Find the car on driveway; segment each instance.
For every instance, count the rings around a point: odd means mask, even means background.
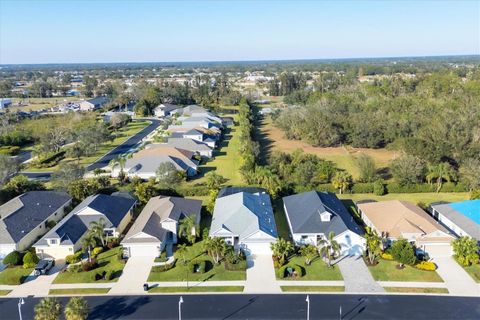
[[[34,275],[37,276],[48,274],[48,272],[55,264],[54,260],[52,259],[43,259],[39,261],[34,270]]]

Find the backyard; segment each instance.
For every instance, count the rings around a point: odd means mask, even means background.
[[[98,255],[97,260],[99,267],[89,271],[74,272],[70,272],[66,270],[58,274],[53,283],[55,284],[68,283],[91,283],[114,282],[118,281],[118,278],[121,276],[125,263],[123,259],[119,259],[119,254],[123,251],[122,247],[118,247],[106,251]],[[103,272],[108,273],[112,273],[114,279],[110,280],[95,280],[95,274],[102,274]]]
[[[3,285],[18,285],[24,282],[27,277],[32,273],[33,269],[33,268],[24,269],[23,266],[16,266],[12,267],[8,267],[1,272],[0,273],[0,284]]]
[[[396,267],[399,263],[395,261],[380,259],[379,263],[374,266],[367,266],[373,277],[376,281],[403,281],[426,282],[443,282],[440,276],[434,271],[428,271],[420,270],[410,266],[405,266],[404,269],[399,269]]]
[[[295,277],[287,277],[283,278],[280,273],[282,268],[276,268],[275,270],[276,278],[279,280],[301,280],[303,281],[312,280],[310,281],[317,280],[327,281],[344,280],[338,267],[334,266],[330,268],[328,266],[320,257],[315,258],[310,265],[305,265],[305,258],[300,256],[294,256],[289,258],[288,263],[285,265],[292,266],[296,266],[300,269],[304,268],[304,275]]]
[[[155,266],[153,267],[148,279],[149,282],[171,281],[205,281],[210,280],[214,281],[237,280],[246,280],[246,261],[239,262],[243,265],[243,270],[226,270],[224,261],[217,265],[213,264],[213,259],[204,252],[203,245],[203,240],[187,247],[185,255],[186,265],[182,262],[183,258],[176,252],[175,254],[176,262],[174,267],[170,270],[164,271],[162,266]],[[189,262],[195,259],[196,261],[207,260],[206,272],[202,273],[189,270]]]

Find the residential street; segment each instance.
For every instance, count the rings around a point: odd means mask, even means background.
[[[317,319],[402,319],[433,319],[437,320],[450,319],[476,319],[480,318],[479,298],[470,298],[427,296],[414,296],[350,295],[332,295],[310,295],[310,319]],[[306,294],[289,295],[183,295],[182,314],[182,319],[306,319]],[[87,297],[90,308],[90,315],[88,319],[100,319],[104,320],[123,319],[178,319],[178,295],[154,295],[144,296]],[[0,299],[0,306],[3,320],[18,320],[18,299]],[[38,302],[38,298],[26,298],[22,310],[23,319],[33,319],[34,315],[33,311],[34,305]],[[66,304],[67,298],[59,298],[62,304]],[[342,316],[340,317],[340,305],[342,309]]]

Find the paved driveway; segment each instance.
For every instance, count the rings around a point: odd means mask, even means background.
[[[271,254],[258,254],[247,256],[247,270],[246,274],[247,278],[245,285],[244,292],[247,293],[274,293],[281,292],[279,285],[276,282],[275,273],[272,259]]]
[[[118,282],[117,281],[109,292],[109,294],[119,295],[132,294],[144,294],[143,284],[147,282],[148,277],[154,262],[154,257],[132,257],[128,259],[122,274]]]
[[[62,261],[57,261],[55,266],[51,269],[47,275],[33,276],[33,272],[26,280],[23,284],[18,286],[14,289],[12,291],[8,296],[16,297],[39,296],[44,296],[48,295],[51,286],[54,280],[60,271],[65,267],[65,263]]]
[[[341,272],[344,279],[345,287],[345,292],[367,293],[374,292],[384,292],[384,290],[373,278],[371,274],[361,256],[347,256],[336,262]]]
[[[475,283],[475,282],[457,262],[451,257],[432,257],[433,262],[437,264],[438,267],[437,272],[444,281],[446,286],[451,294],[459,295],[472,296],[480,296],[480,284]]]

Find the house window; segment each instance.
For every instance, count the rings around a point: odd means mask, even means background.
[[[57,240],[55,239],[51,239],[50,242],[50,244],[57,244]]]
[[[104,235],[109,237],[113,237],[114,235],[114,230],[112,229],[105,229],[104,231]]]
[[[308,239],[308,236],[307,235],[303,235],[302,234],[301,239],[304,240]]]
[[[69,252],[72,252],[73,250],[74,249],[70,247],[69,250]]]

